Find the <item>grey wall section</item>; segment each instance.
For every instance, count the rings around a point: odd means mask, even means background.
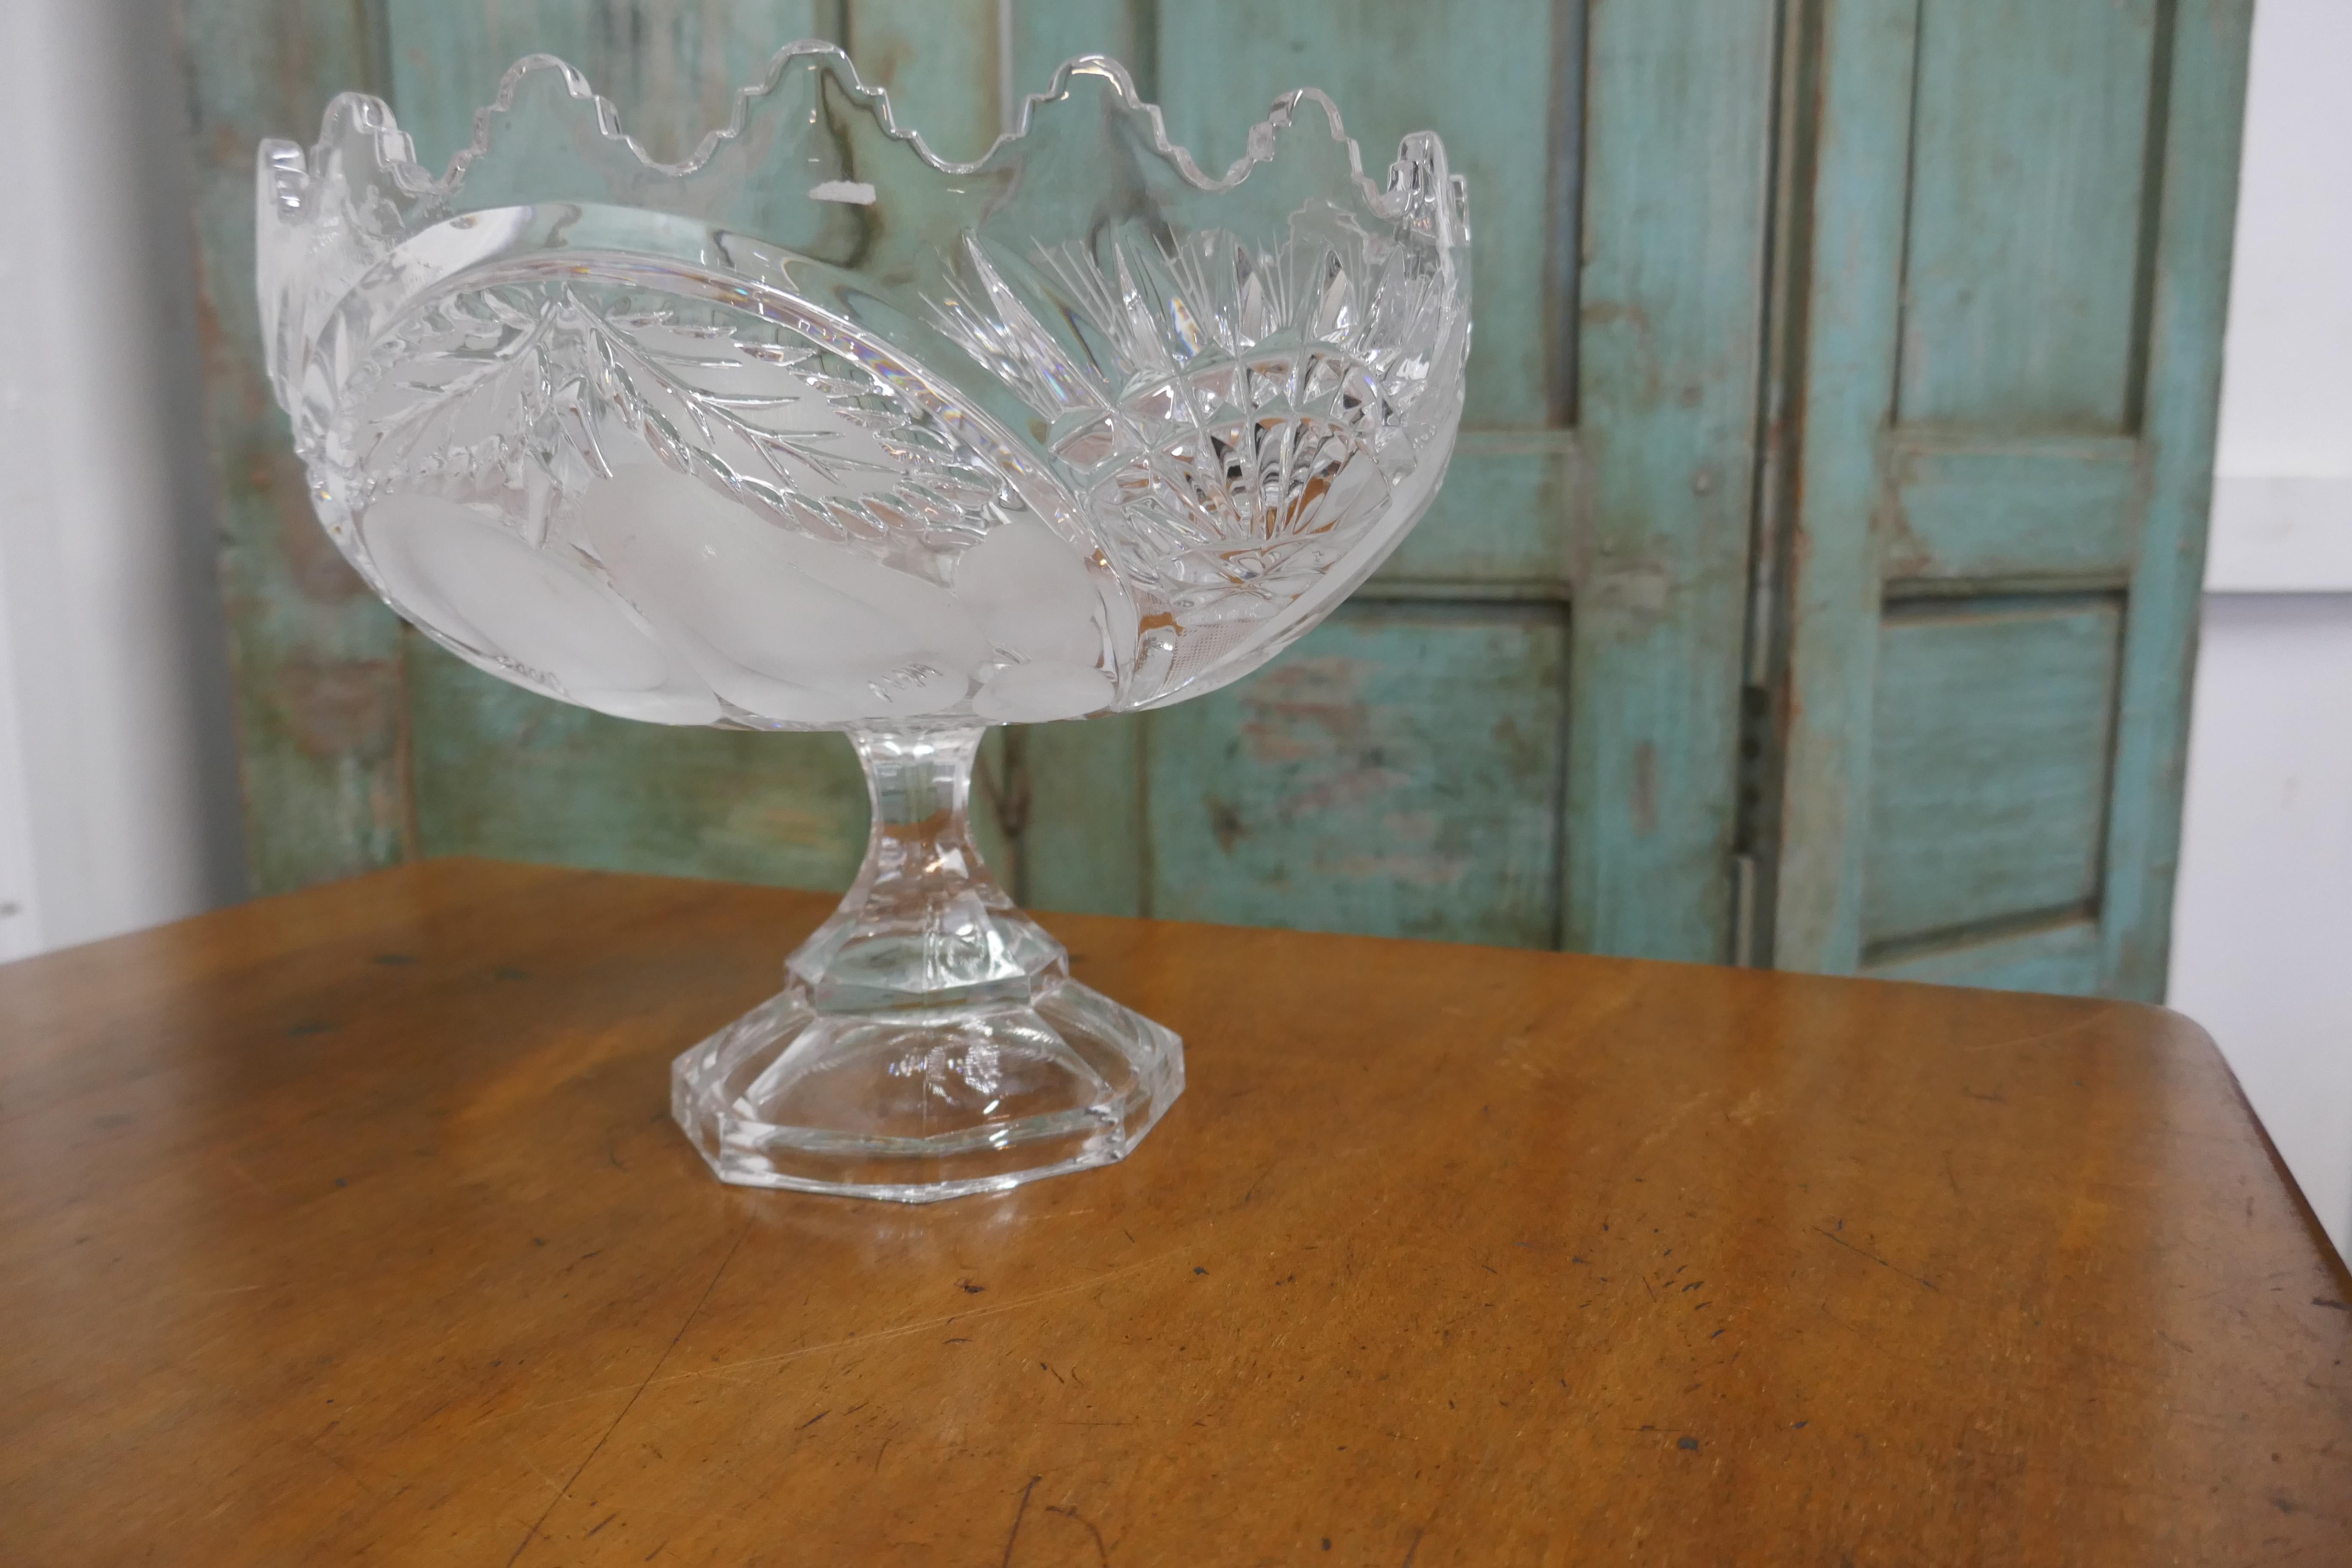
[[[242,895],[245,880],[229,669],[215,568],[212,481],[200,418],[200,334],[188,216],[187,96],[175,8],[148,0],[17,0],[2,10],[0,133],[10,152],[0,189],[8,216],[0,239],[11,313],[0,356],[0,637],[12,733],[1,746],[1,876],[0,953],[63,945],[192,913]]]

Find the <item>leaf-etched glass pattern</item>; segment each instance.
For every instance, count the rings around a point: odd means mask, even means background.
[[[1212,689],[1274,658],[1375,568],[1429,503],[1454,445],[1469,337],[1466,202],[1434,135],[1414,134],[1377,184],[1319,93],[1283,97],[1223,176],[1204,176],[1110,60],[1074,60],[1024,110],[1023,127],[970,166],[936,159],[829,45],[791,46],[686,163],[655,163],[573,69],[544,56],[518,63],[446,175],[428,175],[380,100],[337,98],[312,149],[271,141],[260,149],[258,277],[268,365],[326,529],[377,592],[435,640],[499,677],[604,712],[664,723],[850,731],[874,780],[877,829],[859,889],[793,965],[785,995],[696,1051],[732,1043],[731,1067],[681,1058],[680,1119],[730,1178],[923,1198],[1118,1156],[1181,1086],[1175,1037],[1067,981],[1058,948],[995,891],[961,829],[962,769],[981,727],[1144,709]],[[1016,1115],[971,1088],[1015,1059],[1058,1062],[1059,1086]],[[881,1014],[929,1007],[946,1031],[919,1051]],[[926,1089],[892,1111],[870,1075],[894,1072]],[[972,1020],[1009,1006],[1012,1032],[982,1050]],[[905,816],[912,779],[941,820]],[[832,1100],[792,1099],[822,1077]]]

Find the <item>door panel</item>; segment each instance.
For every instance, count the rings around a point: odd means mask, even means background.
[[[1871,800],[1863,894],[1864,962],[1894,948],[2094,905],[2098,892],[2121,636],[2120,605],[2112,598],[2038,595],[2011,599],[1919,600],[1890,606],[1883,621],[1874,721]]]
[[[1563,315],[1575,205],[1559,193],[1576,161],[1556,138],[1578,94],[1576,9],[1540,0],[1479,0],[1470,12],[1320,3],[1276,9],[1217,3],[1131,7],[1123,25],[1091,12],[1085,27],[1055,30],[1055,47],[1150,26],[1152,73],[1171,138],[1221,174],[1281,91],[1315,84],[1334,98],[1376,181],[1408,131],[1441,127],[1453,166],[1471,181],[1476,320],[1465,431],[1436,504],[1358,603],[1265,672],[1224,691],[1123,724],[1058,726],[1024,735],[1015,755],[1029,807],[1022,842],[1024,895],[1044,906],[1533,943],[1556,941],[1557,759],[1561,746],[1566,543],[1575,463],[1571,433],[1558,427],[1575,344]],[[1496,753],[1496,732],[1526,736],[1539,766]],[[1042,86],[1059,54],[1019,59],[1023,86]],[[1321,713],[1276,743],[1284,714]],[[1423,773],[1408,784],[1396,759],[1409,754]],[[1351,713],[1355,740],[1325,727]],[[1494,37],[1525,44],[1498,56]]]
[[[2092,995],[2101,989],[2105,944],[2098,921],[2075,915],[1989,928],[1958,942],[1937,938],[1915,946],[1889,945],[1862,973],[1869,977],[1931,984]]]
[[[2160,995],[2195,578],[2201,550],[2226,257],[2211,231],[2231,203],[2247,8],[2221,0],[2050,5],[1969,0],[1821,0],[1803,13],[1813,34],[1815,133],[1802,151],[1787,231],[1798,263],[1789,300],[1801,319],[1780,597],[1784,654],[1775,687],[1782,746],[1769,950],[1781,966],[2146,996]]]
[[[1918,25],[1897,422],[2042,430],[2121,430],[2127,419],[2143,233],[2143,195],[2160,15],[2157,0],[2086,4],[2073,0],[1928,0]]]
[[[1889,442],[1884,458],[1889,488],[1877,525],[1884,575],[1890,584],[2076,579],[2112,584],[2128,579],[2137,552],[2146,479],[2139,442],[2124,438],[2022,439],[2007,444],[1965,434],[1942,436],[1906,429]]]
[[[1286,679],[1278,667],[1234,690],[1141,720],[1134,738],[1108,730],[1025,741],[1025,888],[1040,904],[1540,942],[1695,959],[1724,958],[1756,416],[1774,27],[1771,5],[1662,5],[1592,11],[1538,0],[1482,0],[1477,7],[1160,5],[1156,62],[1172,132],[1217,167],[1277,91],[1310,80],[1332,91],[1376,170],[1402,132],[1434,124],[1472,181],[1478,321],[1465,431],[1437,506],[1359,600],[1384,609],[1327,629],[1405,732],[1466,738],[1430,752],[1429,800],[1459,813],[1486,788],[1460,770],[1495,766],[1516,791],[1540,791],[1547,771],[1486,761],[1475,737],[1511,734],[1566,763],[1551,847],[1467,822],[1447,827],[1441,856],[1469,857],[1433,899],[1429,857],[1339,855],[1329,846],[1393,837],[1391,770],[1341,747],[1317,762],[1318,816],[1238,834],[1208,763],[1171,770],[1168,757],[1249,760],[1250,705]],[[1500,637],[1561,622],[1570,651],[1555,661],[1536,642],[1488,680],[1447,684],[1418,622],[1436,611]],[[1047,766],[1075,769],[1100,824],[1054,826]],[[1528,892],[1529,866],[1566,868],[1551,897]],[[1567,691],[1528,683],[1555,671]]]
[[[1372,603],[1349,605],[1256,679],[1153,716],[1144,760],[1155,915],[1545,947],[1556,942],[1565,618],[1556,605],[1483,606]]]
[[[1593,6],[1590,23],[1578,405],[1586,515],[1572,551],[1575,616],[1571,659],[1564,942],[1578,950],[1717,962],[1732,957],[1731,890],[1761,375],[1777,13],[1771,5]]]

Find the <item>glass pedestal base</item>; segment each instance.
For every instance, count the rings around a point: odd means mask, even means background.
[[[1173,1033],[1075,981],[1060,980],[1030,1002],[880,1014],[823,1014],[790,989],[676,1058],[672,1074],[672,1113],[717,1174],[731,1183],[919,1203],[990,1191],[1124,1158],[1182,1090],[1181,1044]]]
[[[719,1177],[730,1183],[917,1203],[988,1192],[1124,1158],[1183,1090],[1181,1043],[1174,1033],[1069,978],[1067,952],[1017,908],[988,873],[969,834],[970,779],[982,729],[964,724],[927,731],[852,731],[873,797],[874,825],[863,867],[840,908],[787,959],[785,990],[675,1059],[672,1115]]]

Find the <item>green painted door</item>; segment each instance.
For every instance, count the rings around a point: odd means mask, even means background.
[[[1822,106],[1790,163],[1789,312],[1788,479],[1765,509],[1780,546],[1777,710],[1782,744],[1759,859],[1769,951],[1780,966],[2156,999],[2162,995],[2196,603],[2201,566],[2250,6],[2236,0],[1827,0],[1802,15],[1803,92]]]
[[[681,153],[782,40],[835,37],[943,153],[975,156],[1061,58],[1095,49],[1122,58],[1205,165],[1225,162],[1277,91],[1307,82],[1330,90],[1373,160],[1411,128],[1437,127],[1473,188],[1477,334],[1465,434],[1444,493],[1401,553],[1329,623],[1254,679],[1159,714],[999,732],[983,770],[995,860],[1035,905],[1826,968],[1908,967],[1993,982],[2144,991],[2158,973],[2226,247],[2245,16],[2241,6],[2103,0],[1465,0],[1446,6],[1292,0],[188,0],[215,389],[257,880],[286,887],[409,854],[461,851],[826,886],[845,882],[863,843],[863,793],[840,740],[656,730],[559,707],[488,680],[393,627],[317,537],[252,363],[247,150],[259,134],[307,130],[331,88],[361,82],[387,95],[429,163],[449,155],[512,58],[546,49],[581,65],[657,153]],[[1951,967],[1991,939],[2024,956]]]

